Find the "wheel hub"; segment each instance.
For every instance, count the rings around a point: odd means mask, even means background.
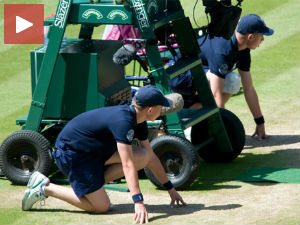
[[[35,162],[34,158],[28,155],[21,155],[20,159],[21,161],[21,163],[23,170],[29,170],[29,171],[35,168],[34,167]]]
[[[167,173],[178,174],[182,165],[181,166],[180,160],[179,158],[175,158],[173,159],[167,159],[166,162]]]

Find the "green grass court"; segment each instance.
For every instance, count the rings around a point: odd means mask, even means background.
[[[280,176],[298,176],[300,165],[299,135],[300,95],[299,81],[300,63],[300,5],[298,0],[271,0],[267,1],[255,0],[244,0],[242,4],[243,14],[254,13],[260,15],[269,27],[274,28],[275,34],[266,38],[259,48],[252,52],[251,72],[254,84],[260,100],[260,105],[266,121],[266,131],[271,137],[267,140],[259,142],[250,137],[256,128],[252,117],[242,93],[230,99],[227,108],[238,116],[244,125],[247,136],[245,149],[239,157],[231,163],[223,164],[201,162],[199,176],[189,189],[182,193],[190,202],[194,210],[187,211],[187,215],[178,208],[172,213],[163,214],[164,206],[152,207],[153,213],[153,223],[182,224],[190,223],[196,224],[299,224],[300,219],[299,214],[299,181],[286,184],[280,180]],[[31,101],[30,60],[29,52],[40,45],[3,45],[3,4],[40,3],[45,4],[45,17],[56,10],[57,0],[0,0],[0,132],[0,142],[13,132],[21,128],[14,123],[16,119],[23,115],[28,113]],[[113,199],[125,199],[113,216],[98,216],[67,211],[68,206],[63,205],[61,209],[47,210],[47,201],[45,207],[33,212],[22,212],[20,206],[22,197],[25,187],[11,185],[6,179],[0,178],[0,225],[9,224],[76,224],[80,223],[93,224],[104,223],[108,224],[131,223],[133,208],[127,193],[111,192]],[[142,179],[140,183],[143,191],[149,199],[153,198],[153,204],[159,204],[161,199],[155,199],[168,194],[158,190],[146,179]],[[237,181],[236,179],[254,168],[265,168],[263,172],[252,171],[252,177],[266,179],[255,183],[247,183],[250,181]],[[206,25],[206,19],[202,1],[198,1],[195,17],[198,25]],[[195,27],[192,16],[194,0],[180,0],[187,14]],[[68,26],[67,31],[67,38],[76,37],[80,26]],[[99,26],[93,37],[97,39],[102,37],[103,26]],[[268,177],[274,178],[277,183],[269,183]],[[292,169],[295,173],[286,175],[287,169]],[[278,207],[285,206],[286,210],[274,208],[276,203]],[[60,202],[50,202],[51,208]],[[119,208],[121,212],[121,219],[117,219]],[[118,186],[126,187],[125,183]],[[253,207],[249,205],[256,203]]]

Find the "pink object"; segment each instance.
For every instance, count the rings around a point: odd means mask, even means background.
[[[141,36],[138,29],[136,27],[135,29],[133,25],[112,25],[111,29],[108,31],[106,35],[104,35],[103,39],[108,40],[123,40],[127,38],[141,38]]]
[[[128,38],[139,39],[141,39],[142,38],[140,34],[139,30],[132,25],[111,25],[106,27],[109,28],[105,30],[103,37],[104,40],[124,40]],[[160,52],[162,52],[168,50],[168,47],[164,45],[161,45],[158,47]],[[177,45],[175,40],[174,35],[171,35],[172,41],[173,42],[176,43],[172,45],[173,48],[178,48],[178,43]],[[143,50],[138,50],[138,54],[140,55],[144,55],[146,54],[145,49],[141,49]],[[159,44],[161,44],[160,41]]]

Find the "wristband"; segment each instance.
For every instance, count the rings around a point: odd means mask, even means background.
[[[261,117],[255,118],[254,119],[254,120],[257,125],[264,124],[265,122],[264,118],[262,115]]]
[[[164,188],[167,190],[169,190],[173,188],[173,184],[169,181],[167,183],[163,184]]]
[[[142,193],[139,193],[132,196],[133,203],[134,202],[135,203],[141,201],[143,201],[143,197]]]

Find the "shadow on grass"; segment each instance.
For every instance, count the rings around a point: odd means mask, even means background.
[[[186,206],[179,206],[172,208],[171,209],[169,205],[147,205],[146,203],[146,207],[148,212],[162,214],[157,216],[151,217],[149,222],[152,221],[159,219],[165,218],[176,215],[183,215],[192,214],[198,211],[205,210],[212,210],[216,211],[221,210],[228,210],[242,207],[242,205],[238,204],[215,205],[211,206],[206,206],[203,204],[189,204]],[[124,214],[131,213],[133,212],[133,208],[132,204],[119,204],[113,206],[113,210],[108,213],[113,214]]]
[[[281,169],[283,170],[287,168],[300,168],[299,158],[300,160],[300,152],[299,148],[280,149],[280,146],[285,145],[299,143],[300,141],[300,137],[296,135],[273,135],[268,140],[258,141],[248,136],[245,150],[249,150],[255,148],[259,151],[259,146],[278,146],[278,150],[275,149],[264,154],[264,150],[260,153],[253,153],[250,151],[245,151],[240,154],[238,158],[229,163],[209,163],[202,160],[200,162],[200,169],[198,176],[193,183],[187,190],[192,191],[207,190],[230,189],[236,189],[241,187],[241,185],[233,185],[225,183],[234,180],[248,170],[252,168],[268,167]],[[269,182],[265,185],[275,185],[275,182]],[[256,185],[260,182],[251,182],[252,185]],[[267,174],[257,174],[263,176]]]
[[[270,135],[269,138],[265,139],[261,141],[258,141],[257,138],[253,138],[249,135],[246,135],[246,142],[244,150],[245,149],[251,149],[260,147],[264,147],[279,146],[293,144],[300,143],[300,135]]]
[[[71,213],[76,213],[87,214],[91,214],[91,213],[84,211],[80,210],[76,210],[60,209],[56,209],[58,208],[53,209],[37,208],[33,208],[29,211],[32,212],[56,212]]]
[[[192,214],[195,212],[203,210],[211,210],[215,211],[224,210],[229,210],[242,207],[242,204],[232,204],[220,205],[206,206],[203,204],[189,204],[186,206],[176,206],[172,209],[169,205],[163,204],[165,205],[146,205],[147,211],[152,213],[163,214],[149,218],[151,222],[152,221],[159,219],[165,218],[176,215],[183,215]],[[112,206],[112,210],[103,214],[107,215],[127,214],[135,212],[132,204],[117,204]],[[38,209],[33,209],[29,211],[34,212],[45,212],[68,213],[77,213],[95,215],[104,215],[101,213],[90,213],[80,210],[53,209],[45,209],[42,208]]]

